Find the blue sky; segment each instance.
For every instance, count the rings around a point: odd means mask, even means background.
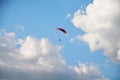
[[[83,63],[96,66],[108,80],[118,80],[120,79],[119,75],[120,65],[119,66],[120,61],[113,58],[112,59],[110,54],[109,56],[109,48],[103,45],[99,47],[99,45],[93,46],[93,51],[90,45],[89,36],[87,34],[91,33],[93,34],[97,33],[97,30],[94,26],[97,24],[92,23],[92,20],[88,17],[80,19],[79,16],[85,16],[83,15],[77,15],[77,16],[74,14],[80,11],[87,11],[87,15],[92,14],[92,9],[96,9],[96,15],[99,16],[99,9],[97,13],[97,8],[102,8],[96,6],[97,5],[99,4],[99,0],[94,0],[97,2],[95,3],[91,0],[7,0],[2,2],[1,3],[0,24],[0,28],[1,30],[5,30],[5,32],[13,32],[17,35],[15,39],[22,39],[27,41],[27,36],[29,36],[33,37],[37,39],[47,38],[50,42],[52,45],[56,45],[63,46],[63,47],[60,52],[60,54],[64,59],[66,62],[67,66],[75,66],[79,64],[77,63]],[[56,30],[57,27],[61,27],[65,29],[68,33],[68,35],[67,36],[60,32],[61,31]],[[87,24],[92,24],[93,26],[91,28],[96,30],[94,33],[91,29],[87,30]],[[112,39],[107,38],[105,33],[105,37],[104,39],[109,42]],[[111,6],[112,1],[110,0],[111,1],[105,4],[109,6]],[[89,37],[87,41],[84,37],[85,34]],[[95,4],[95,6],[91,7],[87,6],[90,4],[94,5]],[[93,18],[91,19],[96,20],[96,17],[92,16]],[[79,35],[82,35],[82,39],[80,39]],[[102,32],[98,30],[98,34]],[[57,41],[60,37],[61,41]],[[111,29],[112,28],[110,24],[110,31]],[[104,2],[104,0],[102,0],[101,3]],[[119,28],[117,29],[119,33]],[[109,44],[111,45],[115,44],[114,43],[114,41],[113,44]],[[105,17],[103,13],[103,17]],[[100,40],[97,40],[100,42],[101,38]],[[117,39],[118,41],[119,43],[119,39]],[[99,80],[103,80],[105,79],[101,79]],[[96,80],[97,79],[92,79],[94,80]],[[113,13],[109,14],[112,15],[112,14]],[[98,47],[98,49],[95,48]],[[10,78],[13,79],[13,77]],[[68,17],[66,16],[69,15]],[[116,27],[115,30],[116,32]],[[119,51],[118,54],[119,56]]]

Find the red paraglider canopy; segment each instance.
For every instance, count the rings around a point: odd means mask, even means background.
[[[59,30],[63,32],[65,34],[67,34],[67,31],[65,29],[61,28],[57,28],[57,30]]]

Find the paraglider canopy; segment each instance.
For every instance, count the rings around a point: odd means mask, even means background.
[[[67,34],[67,31],[65,29],[61,28],[57,28],[57,30],[59,30],[65,34]]]

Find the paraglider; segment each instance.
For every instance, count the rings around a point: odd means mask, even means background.
[[[67,31],[65,29],[61,28],[55,28],[60,31],[66,35],[67,35]],[[61,39],[58,40],[61,41]]]

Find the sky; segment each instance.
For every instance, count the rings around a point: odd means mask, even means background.
[[[0,0],[0,80],[120,80],[120,36],[119,38],[120,32],[120,9],[119,11],[120,0]],[[60,31],[55,29],[60,27],[67,31],[67,35]],[[58,40],[61,39],[61,41]]]

